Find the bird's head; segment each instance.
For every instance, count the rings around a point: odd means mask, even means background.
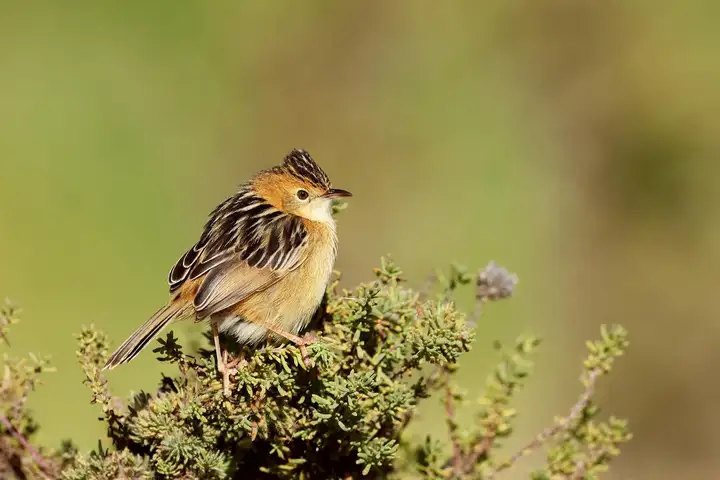
[[[332,188],[328,177],[307,152],[300,150],[293,150],[285,158],[282,164],[259,174],[253,180],[253,187],[258,194],[275,207],[284,212],[311,220],[326,223],[332,223],[331,206],[333,199],[353,196],[349,191]]]

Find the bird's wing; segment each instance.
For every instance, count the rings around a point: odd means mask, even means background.
[[[307,229],[300,218],[280,211],[253,193],[248,187],[216,208],[212,214],[199,241],[179,259],[169,274],[170,291],[175,292],[187,281],[196,280],[201,283],[193,299],[197,318],[201,319],[239,303],[252,294],[267,288],[301,265],[307,256]]]

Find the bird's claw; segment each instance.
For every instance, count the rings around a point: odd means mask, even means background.
[[[298,342],[298,346],[300,350],[303,362],[306,368],[310,368],[313,366],[313,362],[309,355],[307,350],[307,346],[311,345],[319,340],[317,336],[314,332],[308,332],[300,338],[300,342]]]
[[[239,368],[246,366],[247,362],[242,354],[242,353],[236,358],[229,360],[228,352],[225,349],[222,356],[222,362],[218,365],[218,369],[222,376],[223,382],[223,391],[224,395],[229,397],[231,393],[230,376],[237,374]]]
[[[302,336],[304,337],[301,337],[302,345],[307,346],[317,342],[318,340],[318,336],[313,332],[307,332],[307,333]]]
[[[300,351],[303,362],[306,368],[311,368],[313,365],[312,359],[310,357],[307,351],[307,346],[303,344],[299,346]]]

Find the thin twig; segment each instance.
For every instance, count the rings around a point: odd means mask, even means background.
[[[579,460],[576,464],[575,468],[573,472],[568,478],[571,480],[579,480],[583,479],[588,469],[592,466],[597,464],[598,462],[607,452],[605,448],[600,448],[593,451],[591,450],[586,460]]]
[[[444,372],[444,379],[445,397],[444,402],[446,414],[446,421],[448,428],[453,450],[453,457],[452,466],[453,476],[458,476],[463,469],[464,460],[464,456],[461,444],[457,434],[457,424],[455,418],[455,413],[454,400],[450,380],[450,371],[446,368]]]
[[[481,316],[484,304],[484,299],[480,297],[476,298],[475,306],[473,312],[468,321],[468,328],[473,329],[476,327]]]
[[[465,473],[471,473],[474,469],[474,467],[480,457],[488,453],[493,444],[496,437],[495,429],[491,427],[487,433],[479,443],[474,446],[471,453],[466,460],[464,470]]]
[[[468,455],[462,455],[460,465],[461,465],[457,472],[463,474],[469,474],[473,473],[476,464],[481,456],[485,455],[489,452],[493,445],[496,437],[496,430],[491,426],[485,436],[473,446]],[[455,472],[455,456],[452,459],[444,464],[444,468],[453,467],[453,471]]]
[[[19,422],[21,418],[26,403],[30,393],[34,388],[34,383],[30,380],[24,381],[23,393],[19,397],[12,407],[11,412],[11,419],[7,419],[12,422]]]
[[[31,455],[40,468],[48,477],[52,477],[52,470],[45,460],[13,425],[4,415],[0,413],[0,421],[5,427]]]
[[[7,327],[11,325],[19,310],[6,298],[4,301],[4,305],[0,311],[0,337],[5,344],[10,348],[10,343],[5,331]]]
[[[587,468],[587,463],[581,460],[576,463],[573,473],[569,476],[569,480],[580,480],[583,478]]]
[[[449,384],[450,372],[445,368],[445,387],[446,391],[445,402],[446,413],[450,436],[453,446],[453,455],[450,461],[445,464],[445,468],[452,467],[453,476],[472,473],[479,458],[488,453],[492,446],[496,437],[496,432],[491,428],[485,436],[473,445],[469,453],[464,453],[457,436],[457,425],[454,419],[454,409]],[[478,272],[476,279],[475,305],[474,310],[468,322],[468,328],[475,328],[482,313],[485,302],[499,300],[511,297],[518,282],[516,274],[511,274],[504,268],[497,266],[494,262],[490,262],[486,267]]]
[[[587,380],[587,385],[585,390],[571,409],[569,415],[564,419],[553,426],[545,429],[524,447],[495,469],[487,474],[484,480],[490,480],[498,473],[511,467],[523,457],[528,455],[539,448],[550,439],[570,429],[573,424],[580,418],[588,405],[594,392],[596,382],[602,372],[598,367],[590,371]]]

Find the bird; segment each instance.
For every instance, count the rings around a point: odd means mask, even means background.
[[[257,173],[211,212],[198,241],[178,259],[168,274],[170,297],[167,303],[131,334],[107,360],[103,370],[111,369],[134,358],[170,324],[179,320],[193,318],[197,322],[208,321],[211,326],[218,372],[222,375],[224,394],[230,395],[229,377],[241,359],[229,360],[227,351],[220,341],[220,332],[234,338],[241,345],[256,345],[272,336],[294,343],[301,349],[304,361],[308,362],[306,347],[317,339],[311,334],[297,336],[308,324],[321,303],[333,270],[338,250],[338,237],[331,207],[334,199],[353,196],[348,190],[333,188],[327,175],[306,150],[292,149],[283,159],[281,164]]]

